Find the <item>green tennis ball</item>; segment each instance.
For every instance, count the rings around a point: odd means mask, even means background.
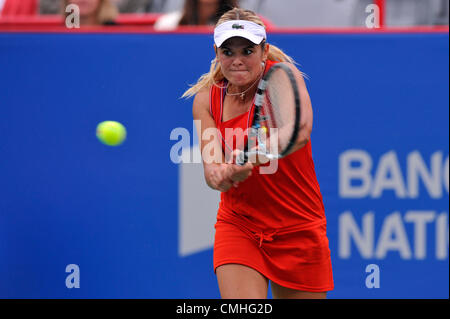
[[[123,143],[126,138],[126,130],[124,126],[120,123],[115,121],[104,121],[99,123],[96,130],[96,135],[99,140],[104,144],[110,146],[117,146]]]

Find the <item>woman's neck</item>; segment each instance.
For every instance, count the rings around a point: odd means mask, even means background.
[[[226,90],[226,94],[231,97],[240,98],[243,102],[253,98],[256,93],[259,81],[260,81],[262,74],[261,72],[261,75],[256,78],[254,82],[249,85],[243,86],[234,86],[230,83],[228,83]]]

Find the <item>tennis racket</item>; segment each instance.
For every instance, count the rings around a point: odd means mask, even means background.
[[[299,133],[301,112],[300,109],[300,97],[296,79],[292,70],[286,64],[278,63],[271,67],[259,83],[255,99],[255,108],[251,126],[248,133],[248,139],[243,151],[238,154],[236,160],[236,164],[243,165],[248,162],[250,157],[258,155],[266,157],[269,160],[278,159],[288,155],[295,143]]]

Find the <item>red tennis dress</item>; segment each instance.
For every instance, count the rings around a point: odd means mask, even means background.
[[[251,176],[238,186],[222,193],[217,217],[214,247],[214,271],[220,266],[226,264],[241,264],[253,268],[272,281],[287,288],[313,292],[325,292],[334,288],[329,245],[326,233],[326,221],[323,202],[312,159],[311,145],[310,140],[304,147],[286,157],[279,160],[276,172],[272,174],[262,174],[259,167],[254,168]],[[217,86],[212,86],[210,92],[210,112],[221,135],[223,150],[233,148],[233,140],[226,140],[225,128],[240,128],[245,132],[251,124],[251,117],[254,107],[249,111],[225,122],[222,121],[223,105],[226,90]],[[268,61],[265,72],[276,62]]]

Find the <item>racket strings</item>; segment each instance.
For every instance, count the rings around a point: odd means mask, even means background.
[[[290,80],[285,71],[281,70],[277,70],[272,75],[266,87],[266,92],[262,108],[262,112],[265,120],[262,125],[266,125],[268,134],[267,138],[270,144],[277,143],[276,147],[266,150],[272,153],[279,153],[286,148],[291,139],[294,128],[295,120],[295,102],[294,95],[291,88],[292,85]]]

